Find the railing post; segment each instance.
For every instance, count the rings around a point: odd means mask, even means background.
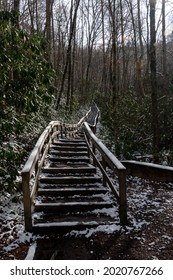
[[[106,171],[106,162],[103,156],[102,157],[102,165],[105,171]],[[106,187],[107,183],[106,185],[107,179],[106,181],[106,177],[103,173],[103,186]]]
[[[25,230],[31,232],[32,230],[32,222],[31,207],[30,190],[29,185],[29,181],[30,177],[28,172],[24,173],[22,173],[22,183],[23,195],[24,211],[25,228]]]
[[[63,138],[63,125],[61,123],[60,128],[61,134],[61,138]]]
[[[92,142],[92,150],[94,155],[96,156],[96,149],[94,144]],[[94,157],[93,158],[93,165],[96,166],[97,166],[97,163]]]
[[[126,174],[125,170],[121,170],[118,172],[119,184],[119,195],[120,201],[119,210],[120,222],[122,225],[126,225],[127,223],[127,209],[126,192]]]

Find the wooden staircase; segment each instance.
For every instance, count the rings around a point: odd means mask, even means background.
[[[119,221],[124,226],[127,222],[126,185],[126,169],[123,165],[106,147],[95,135],[99,114],[99,109],[94,103],[88,112],[75,124],[70,124],[57,121],[51,121],[40,136],[22,170],[22,183],[24,212],[25,230],[31,232],[43,233],[66,232],[100,226],[108,226],[114,224],[118,213]],[[111,179],[110,174],[113,174],[115,180]]]
[[[127,225],[127,218],[126,175],[136,176],[154,181],[169,182],[173,182],[173,167],[164,166],[156,164],[136,161],[127,161],[120,162],[116,157],[95,135],[99,114],[98,106],[94,104],[82,119],[76,124],[63,123],[59,121],[54,121],[50,122],[38,139],[34,148],[24,166],[22,170],[22,182],[24,213],[25,231],[43,233],[65,232],[88,228],[114,224],[118,212],[120,224]]]
[[[32,227],[34,232],[40,233],[51,232],[66,232],[72,230],[79,230],[92,227],[96,227],[100,225],[109,225],[115,222],[115,218],[111,217],[114,212],[116,217],[117,206],[115,206],[116,202],[108,191],[108,189],[103,186],[101,176],[96,168],[92,165],[87,146],[83,133],[79,133],[75,138],[69,138],[65,137],[55,140],[50,146],[49,152],[46,159],[46,164],[41,170],[37,194],[34,200],[34,206],[33,223]],[[111,215],[107,214],[111,211]]]

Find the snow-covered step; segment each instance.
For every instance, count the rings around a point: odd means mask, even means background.
[[[67,212],[86,211],[90,211],[95,209],[106,208],[110,208],[112,205],[112,203],[106,202],[88,202],[82,201],[84,202],[71,202],[53,203],[38,203],[38,201],[35,205],[35,211],[38,212],[42,211],[51,213],[53,212],[57,213],[58,212]]]
[[[59,142],[64,143],[84,143],[85,144],[86,143],[84,139],[76,138],[71,139],[69,138],[59,138]]]
[[[103,184],[97,183],[83,183],[79,182],[78,184],[74,183],[60,183],[62,184],[50,183],[52,184],[42,183],[40,181],[39,185],[39,189],[58,189],[56,190],[63,188],[77,188],[75,189],[87,188],[89,189],[94,187],[95,188],[101,189],[99,188],[104,186],[101,185]]]
[[[107,222],[98,221],[92,220],[94,221],[85,221],[79,222],[81,221],[67,222],[69,221],[61,222],[56,222],[38,223],[33,225],[33,231],[36,233],[52,233],[57,231],[59,233],[64,232],[62,233],[68,232],[72,230],[80,230],[88,228],[93,228],[97,227],[101,225],[107,225]]]
[[[65,195],[63,196],[79,195],[88,194],[86,195],[100,194],[100,193],[104,194],[108,191],[106,189],[102,187],[98,188],[94,187],[88,188],[90,187],[83,187],[79,188],[71,187],[73,188],[67,187],[69,188],[61,188],[57,189],[53,188],[50,189],[46,188],[45,189],[39,188],[38,193],[38,195],[51,196],[60,196]]]
[[[46,167],[42,169],[42,173],[55,174],[81,174],[84,173],[82,174],[90,173],[88,174],[95,173],[96,173],[96,168],[94,166],[90,165],[83,166],[77,165],[72,165],[74,166],[70,166],[54,167]]]
[[[55,155],[55,156],[57,155],[59,157],[83,157],[88,156],[88,152],[86,151],[63,151],[61,150],[59,151],[51,149],[50,151],[50,155]]]
[[[68,163],[81,163],[85,162],[86,163],[90,163],[90,158],[88,157],[65,157],[53,156],[49,156],[48,159],[53,162]]]
[[[70,145],[72,146],[66,145],[51,145],[50,148],[58,151],[87,151],[88,149],[86,145],[85,146],[77,145],[74,146]]]
[[[70,146],[75,147],[73,146],[81,147],[79,146],[86,147],[87,147],[87,145],[85,141],[84,140],[80,141],[82,140],[78,141],[76,141],[66,140],[64,139],[64,141],[60,140],[62,141],[58,140],[60,141],[54,141],[53,145],[62,146],[67,145],[65,146]]]
[[[84,222],[94,221],[94,220],[98,222],[111,222],[115,221],[116,218],[117,220],[117,213],[114,208],[104,208],[104,211],[101,210],[103,209],[99,209],[92,211],[84,211],[73,213],[73,215],[66,215],[66,213],[59,213],[61,214],[56,213],[52,213],[36,212],[34,215],[33,221],[35,224],[38,223],[43,223],[48,222],[52,223],[59,222],[74,222],[78,221],[81,222],[86,221]]]
[[[62,184],[60,183],[67,184],[72,184],[77,183],[75,184],[82,183],[90,183],[101,182],[101,178],[100,177],[95,175],[96,176],[84,176],[80,177],[74,176],[70,176],[54,177],[44,177],[40,178],[40,182],[43,183],[49,183]]]

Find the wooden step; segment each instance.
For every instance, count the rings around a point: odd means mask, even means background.
[[[67,146],[59,145],[61,146],[57,145],[51,145],[50,148],[58,151],[78,151],[76,152],[81,151],[88,151],[88,150],[87,146]]]
[[[102,208],[111,208],[112,204],[113,203],[103,202],[88,202],[82,201],[84,202],[73,202],[55,203],[40,203],[36,202],[35,207],[35,211],[38,212],[43,211],[49,213],[53,213],[64,212],[62,213],[81,211],[89,211]]]
[[[68,222],[69,221],[63,222],[56,222],[38,223],[33,225],[33,232],[36,233],[44,234],[45,233],[52,233],[56,232],[61,233],[69,232],[73,230],[84,230],[84,229],[97,227],[101,225],[109,224],[105,222],[99,222],[94,220],[92,221],[86,221],[78,222],[80,221]],[[112,224],[110,223],[109,223],[110,225]]]
[[[86,183],[84,184],[89,183],[101,182],[101,178],[98,176],[87,176],[83,177],[71,176],[66,176],[62,177],[41,177],[40,179],[40,183],[59,184],[76,184],[81,183],[79,184]]]
[[[90,158],[86,157],[61,157],[49,156],[48,159],[53,162],[58,162],[73,163],[77,163],[81,162],[90,163]]]
[[[96,169],[95,167],[91,165],[83,166],[74,166],[76,165],[72,166],[56,167],[50,167],[46,168],[46,167],[42,169],[43,174],[44,173],[56,174],[60,173],[58,174],[79,174],[84,173],[82,174],[90,173],[88,174],[95,173],[96,173]]]
[[[65,183],[67,184],[63,183],[62,184],[50,183],[52,184],[42,183],[40,181],[39,185],[39,189],[55,189],[59,190],[57,189],[68,188],[74,188],[78,189],[85,188],[91,189],[89,188],[95,188],[100,189],[102,186],[102,184],[98,183],[80,183],[80,182],[77,184],[67,183],[69,184]]]
[[[102,187],[98,188],[94,187],[90,188],[86,187],[76,188],[72,188],[68,187],[70,188],[61,188],[57,189],[53,188],[48,189],[48,188],[43,189],[41,188],[38,189],[38,195],[53,196],[60,196],[65,195],[63,196],[79,195],[88,194],[86,195],[98,194],[103,193],[103,194],[107,192],[107,190],[106,189]]]
[[[75,142],[77,141],[54,141],[53,145],[58,146],[68,146],[72,147],[70,146],[75,147],[87,147],[87,145],[85,141]]]
[[[84,151],[65,151],[59,150],[61,151],[53,150],[51,148],[50,153],[50,155],[55,155],[55,156],[57,155],[59,157],[83,157],[88,156],[88,152]]]
[[[116,212],[115,210],[115,216],[109,216],[105,211],[105,213],[101,210],[103,209],[97,209],[97,211],[89,211],[73,213],[73,215],[68,215],[65,213],[60,213],[58,216],[58,213],[50,213],[38,212],[38,217],[36,212],[33,220],[34,222],[35,223],[43,223],[48,222],[50,223],[55,222],[74,222],[76,221],[81,222],[85,221],[85,222],[89,221],[106,222],[104,221],[111,222],[109,221],[115,222]],[[114,213],[114,208],[107,208],[113,211]]]
[[[35,204],[40,203],[63,203],[72,202],[70,203],[76,202],[74,203],[87,202],[105,202],[103,194],[92,194],[92,196],[90,196],[84,193],[82,194],[73,194],[71,195],[70,193],[65,196],[45,196],[37,196],[37,198],[35,200]]]
[[[72,138],[74,139],[66,138],[59,138],[59,141],[62,143],[78,143],[76,144],[81,143],[79,144],[83,143],[86,144],[85,140],[84,139],[80,139]]]

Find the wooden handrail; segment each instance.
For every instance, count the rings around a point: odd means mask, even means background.
[[[93,158],[93,162],[99,167],[103,175],[103,182],[105,185],[108,184],[115,196],[119,204],[119,212],[120,220],[121,224],[126,224],[127,222],[127,215],[126,194],[126,169],[124,165],[112,154],[102,142],[98,139],[89,126],[87,122],[84,122],[86,141],[88,145],[89,150]],[[119,192],[117,191],[115,186],[114,185],[111,181],[106,171],[106,170],[107,165],[116,175],[117,173],[119,184]],[[102,162],[98,161],[97,157],[96,156],[96,150],[99,152],[102,158]]]
[[[122,161],[122,162],[125,166],[127,170],[126,172],[128,175],[135,176],[142,178],[147,179],[154,181],[167,182],[173,182],[173,167],[169,166],[165,166],[156,164],[143,162],[129,160],[127,161]]]
[[[92,124],[89,119],[87,122],[88,124],[94,134],[96,133],[96,129],[100,113],[100,111],[96,104],[94,103],[93,102],[92,107],[95,111],[94,118],[94,120]]]

